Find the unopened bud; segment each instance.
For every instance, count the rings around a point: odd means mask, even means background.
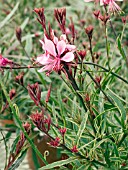
[[[78,151],[77,146],[75,144],[71,150],[73,153],[77,153]]]
[[[96,18],[98,19],[100,14],[100,10],[95,10],[93,13]]]
[[[51,84],[50,84],[47,94],[45,102],[48,103],[50,97],[51,91]]]
[[[9,93],[10,100],[12,100],[16,94],[16,90],[15,89],[11,89]]]
[[[86,34],[87,34],[90,39],[92,38],[93,29],[94,29],[92,25],[91,25],[86,28],[85,29]]]
[[[19,26],[16,30],[16,36],[19,42],[21,42],[21,39],[22,31],[20,27]]]
[[[82,62],[83,60],[84,59],[86,55],[86,51],[84,50],[80,50],[82,51],[78,51],[78,54],[80,55]]]
[[[100,86],[100,84],[102,77],[100,76],[96,76],[95,80]]]

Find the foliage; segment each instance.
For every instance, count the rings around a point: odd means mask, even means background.
[[[0,69],[1,73],[0,80],[0,131],[7,131],[6,136],[2,135],[1,141],[4,141],[6,152],[5,170],[18,168],[25,157],[26,153],[29,148],[33,149],[34,153],[33,158],[36,167],[40,169],[50,169],[58,167],[61,169],[118,169],[128,169],[128,163],[128,96],[127,92],[128,88],[128,59],[127,55],[128,51],[127,44],[128,44],[127,33],[128,26],[127,21],[127,17],[128,6],[126,1],[118,3],[123,11],[119,14],[113,14],[108,11],[108,6],[101,6],[91,3],[86,3],[82,0],[72,2],[71,0],[59,1],[60,0],[42,1],[39,0],[33,1],[22,0],[18,2],[9,0],[0,2],[0,10],[2,11],[0,17],[0,58]],[[68,29],[66,44],[75,45],[76,49],[73,49],[74,60],[70,62],[61,61],[60,69],[53,69],[52,72],[38,72],[42,65],[36,61],[41,54],[47,53],[47,49],[42,49],[39,40],[43,40],[45,34],[50,32],[47,38],[51,37],[53,29],[55,34],[58,38],[64,33],[64,27]],[[59,18],[65,19],[67,24],[60,24],[63,22],[57,20],[57,16],[65,12],[65,8],[66,6],[66,19],[62,16]],[[13,132],[15,135],[15,139],[10,149],[8,143]],[[49,158],[52,153],[52,146],[57,157],[52,163]],[[97,19],[93,14],[96,9],[100,10],[102,16]],[[46,23],[46,31],[43,25],[44,17],[41,21],[40,13],[45,16]],[[43,141],[42,146],[37,145],[36,140]],[[121,17],[126,17],[126,23],[122,22]],[[61,7],[61,11],[53,10]],[[11,123],[2,123],[11,120]],[[104,15],[108,17],[105,22]],[[41,152],[41,147],[46,151]],[[37,22],[37,16],[41,23]],[[48,140],[44,140],[47,135]],[[31,133],[29,131],[31,125]]]

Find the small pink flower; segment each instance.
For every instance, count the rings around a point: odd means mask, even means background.
[[[49,40],[44,34],[44,41],[40,40],[42,47],[45,52],[45,53],[37,57],[37,62],[45,66],[39,70],[39,72],[48,71],[47,74],[52,72],[53,70],[57,72],[58,72],[62,69],[63,65],[62,63],[65,62],[70,62],[74,59],[74,55],[73,53],[76,48],[74,45],[67,44],[66,40],[64,35],[61,36],[60,40],[58,40],[58,38],[54,36],[53,39],[53,41]]]
[[[0,66],[5,66],[9,64],[10,66],[13,62],[12,61],[7,59],[8,58],[4,58],[0,53]]]
[[[122,0],[85,0],[83,1],[88,2],[95,1],[96,3],[100,1],[100,5],[103,6],[104,5],[108,5],[109,7],[109,11],[112,12],[118,11],[116,12],[121,11],[121,8],[114,2],[117,1],[124,1]]]

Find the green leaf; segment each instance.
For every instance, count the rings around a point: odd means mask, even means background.
[[[65,160],[58,161],[45,166],[41,168],[38,169],[40,170],[45,170],[53,168],[62,166],[66,164],[71,163],[77,160],[78,159],[73,157]]]
[[[109,139],[103,139],[97,143],[96,144],[92,149],[93,150],[95,150],[97,148],[103,143]]]
[[[126,62],[126,60],[127,59],[124,49],[122,47],[120,38],[118,36],[117,40],[118,48],[119,50],[121,55]]]
[[[19,2],[18,2],[13,9],[1,23],[0,21],[0,30],[7,22],[8,24],[8,21],[14,14],[18,8],[19,4]]]
[[[78,132],[76,136],[76,145],[78,146],[79,145],[79,141],[81,138],[83,132],[86,126],[87,121],[88,117],[88,113],[84,113],[85,115],[84,114],[83,119],[79,128]]]
[[[25,150],[21,153],[20,157],[18,157],[18,158],[12,165],[9,169],[10,170],[14,170],[19,167],[22,162],[24,159],[26,155],[27,151],[27,149]]]
[[[26,40],[26,42],[25,49],[29,57],[31,55],[32,47],[32,37],[29,36]]]
[[[115,162],[116,161],[120,162],[121,161],[120,157],[110,157],[110,160]]]
[[[19,118],[14,108],[10,99],[6,90],[5,91],[5,87],[3,83],[2,79],[0,79],[0,83],[3,91],[5,95],[10,107],[14,117],[15,117],[16,120],[20,128],[23,132],[26,138],[30,144],[37,154],[45,164],[48,164],[46,160],[44,158],[40,152],[34,144],[30,138],[25,130],[22,125],[22,123]]]
[[[61,96],[60,90],[57,91],[57,96],[60,110],[60,113],[63,120],[64,126],[66,125],[65,117],[64,113],[64,109]]]
[[[115,104],[117,107],[121,115],[121,121],[123,128],[124,126],[124,122],[126,118],[126,111],[121,101],[116,95],[111,92],[108,92],[109,96],[114,100]]]

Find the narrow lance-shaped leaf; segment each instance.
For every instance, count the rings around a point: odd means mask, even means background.
[[[77,160],[78,159],[73,157],[65,160],[58,161],[50,164],[39,169],[39,170],[43,170],[50,169],[57,167],[60,167],[66,164],[71,163]]]
[[[0,29],[3,27],[14,14],[17,9],[18,9],[19,3],[20,2],[18,2],[13,9],[1,23],[0,21]]]
[[[24,128],[23,129],[22,123],[19,118],[15,110],[9,97],[6,90],[5,91],[5,87],[1,79],[0,78],[0,83],[3,91],[5,95],[11,109],[14,116],[16,120],[19,125],[20,128],[23,132],[26,137],[26,138],[30,144],[37,154],[45,164],[48,164],[46,160],[44,158],[40,152],[29,137],[27,133]]]
[[[20,165],[24,159],[26,155],[27,151],[27,149],[25,150],[21,153],[20,157],[18,157],[18,158],[9,169],[10,170],[14,170],[20,166]]]
[[[88,113],[84,113],[86,114],[83,116],[83,119],[79,128],[78,132],[76,136],[77,137],[76,140],[76,144],[78,147],[79,141],[81,138],[83,132],[86,126],[88,115]]]

